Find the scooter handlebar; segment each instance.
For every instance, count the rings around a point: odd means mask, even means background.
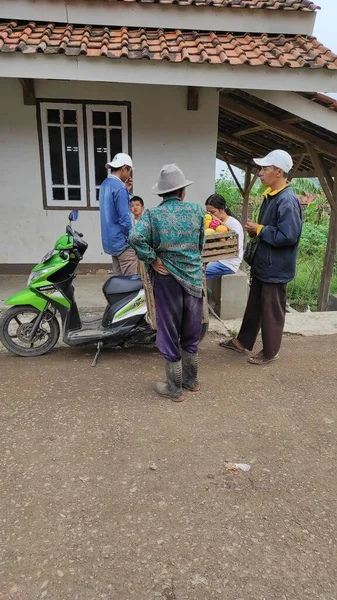
[[[78,249],[74,247],[72,250],[73,253],[78,260],[82,260],[83,258],[82,254],[80,253]]]

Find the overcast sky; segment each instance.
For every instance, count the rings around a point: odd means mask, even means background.
[[[316,3],[321,6],[321,10],[317,11],[316,21],[315,25],[314,34],[318,39],[322,43],[337,54],[337,0],[315,0]],[[216,177],[219,177],[221,171],[224,167],[224,162],[217,160],[216,171]],[[327,93],[330,91],[328,90],[318,90]],[[333,96],[337,98],[337,94],[332,94]]]
[[[321,4],[321,10],[317,12],[316,22],[314,31],[314,35],[326,46],[337,53],[337,40],[336,29],[337,7],[337,0],[315,0],[319,6]]]

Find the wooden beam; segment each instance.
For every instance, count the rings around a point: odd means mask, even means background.
[[[294,173],[296,173],[301,165],[304,159],[307,155],[307,153],[303,153],[297,157],[297,159],[294,164],[290,177],[288,177],[289,183],[294,177]]]
[[[255,184],[257,180],[259,175],[257,170],[254,174],[250,182],[249,186],[247,190],[247,191],[249,195],[251,191]]]
[[[261,153],[266,152],[270,151],[262,147],[262,149],[254,146],[250,143],[247,143],[243,141],[236,140],[235,138],[231,137],[219,132],[218,135],[218,140],[221,142],[234,148],[236,148],[242,151],[247,155],[258,157]]]
[[[317,171],[315,170],[311,170],[313,171],[305,171],[301,172],[299,171],[295,172],[295,170],[292,175],[292,179],[301,178],[306,178],[310,179],[317,178]]]
[[[187,89],[187,110],[190,111],[198,111],[199,105],[199,87],[193,87],[189,86]]]
[[[326,166],[323,162],[321,158],[314,148],[308,145],[308,151],[315,170],[319,179],[321,185],[329,203],[335,208],[337,207],[337,201],[334,195],[334,186],[332,178]]]
[[[292,115],[293,116],[285,115],[279,119],[280,121],[281,122],[287,124],[292,124],[300,122],[303,122],[304,119],[300,117]]]
[[[223,96],[227,95],[236,90],[234,89],[236,88],[217,88]]]
[[[330,217],[328,237],[322,272],[320,285],[319,289],[317,307],[318,311],[326,311],[328,303],[330,287],[335,265],[337,245],[337,180],[335,178],[331,192],[335,200],[334,204],[331,205],[331,212]]]
[[[232,177],[234,180],[243,198],[244,198],[244,191],[237,177],[236,176],[234,171],[230,163],[226,161],[227,166],[230,172]]]
[[[249,204],[249,200],[250,190],[249,192],[251,181],[252,167],[248,165],[245,171],[244,192],[243,198],[242,215],[242,225],[244,226],[247,222],[248,218]],[[244,230],[244,239],[246,239],[246,233]]]
[[[239,168],[244,171],[247,165],[243,163],[236,159],[236,157],[218,149],[217,152],[217,158],[225,162],[229,162],[232,166]]]
[[[321,140],[315,136],[305,131],[300,131],[291,125],[283,123],[257,109],[251,107],[241,102],[234,102],[226,97],[225,98],[221,98],[220,107],[231,114],[238,115],[258,125],[264,125],[269,129],[278,133],[301,144],[309,144],[314,147],[319,151],[334,157],[337,158],[337,146],[328,142]]]
[[[255,125],[257,126],[247,128],[234,133],[234,137],[236,138],[240,138],[240,137],[266,129],[266,126],[262,125]]]
[[[310,124],[313,124],[317,127],[321,127],[332,133],[337,134],[337,125],[336,112],[330,110],[326,106],[322,106],[311,99],[305,97],[298,93],[287,91],[248,90],[248,93],[253,97],[268,103],[273,106],[287,112],[287,117],[291,115],[297,116]]]
[[[35,90],[34,83],[34,79],[19,79],[20,82],[22,87],[23,93],[23,97],[24,105],[32,106],[37,104],[36,103]]]

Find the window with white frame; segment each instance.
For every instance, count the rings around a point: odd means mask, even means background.
[[[106,104],[41,102],[39,115],[41,131],[43,167],[45,187],[45,205],[50,208],[77,207],[85,207],[98,208],[98,201],[100,185],[107,175],[105,166],[117,152],[129,152],[128,145],[128,109],[126,105],[112,105]]]

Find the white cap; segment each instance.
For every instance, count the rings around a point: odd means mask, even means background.
[[[163,195],[186,187],[192,184],[193,182],[186,179],[181,169],[175,164],[170,164],[168,165],[164,165],[161,170],[158,178],[158,182],[152,188],[152,193],[159,195]]]
[[[110,162],[105,165],[107,169],[108,168],[112,167],[113,168],[120,168],[124,166],[127,166],[133,169],[133,163],[131,157],[127,154],[123,153],[119,153],[114,156],[114,157],[111,162]]]
[[[290,172],[293,166],[293,161],[290,155],[285,150],[278,149],[271,152],[263,158],[259,159],[253,159],[255,163],[261,167],[273,166],[281,169],[287,174]]]

